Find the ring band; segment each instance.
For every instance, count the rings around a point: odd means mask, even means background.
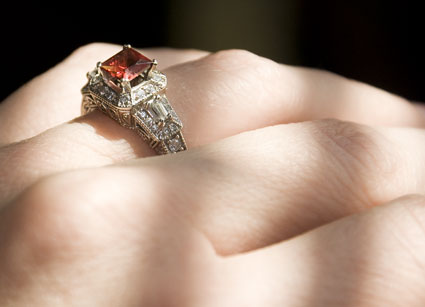
[[[156,60],[151,60],[134,49],[129,45],[125,45],[122,50],[104,62],[99,62],[94,70],[86,74],[89,82],[80,90],[83,96],[81,110],[82,115],[98,109],[116,121],[124,127],[134,130],[159,154],[175,153],[186,150],[187,146],[182,133],[183,124],[169,102],[165,94],[167,83],[167,77],[156,68],[158,64]]]

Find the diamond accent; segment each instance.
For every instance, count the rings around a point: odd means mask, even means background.
[[[177,125],[173,123],[172,122],[169,126],[170,133],[173,134],[174,134],[179,131],[179,129]]]
[[[123,95],[121,95],[118,102],[118,106],[121,107],[130,107],[131,105],[131,97],[130,99],[129,95],[125,94]]]
[[[179,138],[174,138],[168,142],[168,147],[171,152],[175,152],[179,151],[182,146],[182,144]]]
[[[153,123],[153,119],[150,117],[146,117],[144,121],[144,122],[149,128]]]
[[[148,96],[146,92],[145,92],[143,88],[141,88],[137,90],[136,95],[136,99],[139,100],[143,100]]]
[[[148,84],[143,88],[147,95],[150,95],[156,92],[156,90],[154,86],[155,85],[149,84]]]
[[[138,114],[139,116],[142,120],[146,118],[148,115],[146,111],[139,111]]]
[[[152,82],[153,81],[157,84],[162,88],[165,88],[167,83],[167,80],[165,75],[157,71],[153,74],[152,78]]]
[[[154,100],[149,102],[148,107],[148,111],[153,118],[157,121],[164,121],[166,120],[169,113],[168,112],[163,103],[163,100],[156,97]]]

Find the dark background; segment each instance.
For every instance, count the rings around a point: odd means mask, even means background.
[[[283,63],[321,68],[333,71],[348,77],[366,82],[416,101],[425,101],[424,49],[421,45],[424,38],[422,17],[419,8],[408,2],[284,0],[280,1],[264,0],[213,0],[207,1],[185,0],[163,1],[116,1],[113,5],[106,2],[88,2],[81,6],[76,3],[62,3],[56,7],[34,4],[17,3],[2,11],[1,26],[3,45],[1,49],[2,73],[1,100],[22,84],[60,61],[77,47],[95,41],[111,42],[120,44],[129,43],[136,47],[165,46],[184,48],[198,48],[212,51],[231,48],[243,48]]]

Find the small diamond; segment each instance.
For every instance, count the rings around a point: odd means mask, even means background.
[[[178,126],[176,124],[172,123],[169,125],[169,129],[172,134],[176,133],[178,130]]]
[[[149,128],[153,123],[153,122],[152,118],[148,117],[146,117],[145,122],[145,123]]]
[[[154,132],[158,131],[158,127],[159,129],[158,125],[154,124],[153,124],[151,128],[152,132]]]
[[[166,125],[166,128],[165,126],[161,132],[160,130],[159,137],[162,140],[168,139],[166,138],[170,137],[171,132],[169,128]]]
[[[147,115],[146,111],[142,111],[138,112],[138,114],[140,118],[144,119],[148,116]]]
[[[146,98],[147,95],[145,91],[141,88],[137,91],[136,95],[137,99],[141,99],[139,100]]]
[[[163,99],[163,104],[164,104],[166,109],[168,109],[166,110],[170,112],[172,111],[172,107],[171,106],[168,102],[167,99]]]
[[[144,87],[145,92],[149,95],[150,94],[154,93],[156,91],[155,87],[151,84],[147,84],[149,85],[146,85],[146,87]]]
[[[169,149],[173,152],[177,152],[181,147],[181,143],[179,139],[177,138],[173,138],[175,139],[170,140],[168,144]]]
[[[159,73],[157,73],[153,75],[152,80],[158,84],[160,85],[158,86],[165,87],[166,83],[166,79],[165,76]]]
[[[124,106],[128,106],[130,101],[129,97],[127,96],[129,95],[123,95],[121,96],[120,97],[119,102],[119,106],[124,107]]]
[[[97,70],[94,70],[89,73],[90,82],[91,84],[95,84],[99,82],[101,79],[100,73],[99,75],[97,72]]]

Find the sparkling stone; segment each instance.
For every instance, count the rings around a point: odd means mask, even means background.
[[[166,125],[161,132],[160,130],[159,137],[162,140],[168,139],[166,138],[170,137],[171,132],[169,128]]]
[[[182,125],[182,123],[180,119],[174,110],[171,110],[170,113],[173,119],[180,125]]]
[[[162,87],[164,87],[166,84],[166,77],[163,75],[159,73],[157,73],[153,75],[152,80],[157,83]]]
[[[172,110],[172,108],[168,102],[168,100],[164,98],[163,101],[163,103],[165,107],[167,110],[167,111],[171,112]]]
[[[150,117],[146,117],[145,121],[144,121],[147,126],[150,127],[153,123],[153,119]]]
[[[144,88],[144,90],[147,94],[148,95],[153,93],[157,91],[156,90],[155,87],[151,84],[147,84]]]
[[[176,124],[172,123],[169,125],[169,130],[171,134],[173,134],[177,132],[178,130],[178,126]]]
[[[154,132],[158,131],[158,127],[159,129],[158,125],[154,124],[153,124],[151,128],[152,132],[156,133]]]
[[[168,144],[169,149],[173,152],[177,152],[181,147],[181,141],[177,138],[173,138],[175,139],[170,140]]]
[[[170,134],[170,129],[168,127],[164,127],[163,130],[163,134],[167,135],[166,136]]]
[[[143,119],[147,117],[147,115],[146,111],[141,111],[139,112],[138,113],[139,117]]]
[[[119,106],[126,106],[130,104],[130,99],[128,95],[121,95],[119,101]]]
[[[141,100],[147,97],[147,96],[146,92],[142,89],[138,89],[138,92],[137,90],[136,95],[137,99],[140,99]]]
[[[99,74],[97,74],[97,70],[96,70],[89,72],[89,78],[90,84],[95,84],[100,82],[101,78]]]
[[[169,113],[168,112],[164,106],[160,101],[160,100],[157,99],[155,100],[149,104],[149,108],[148,110],[152,117],[156,120],[165,120],[167,117]]]
[[[151,60],[134,49],[132,48],[125,48],[101,64],[101,68],[103,75],[106,80],[119,79],[123,79],[132,80],[141,74],[153,64],[152,60]]]

